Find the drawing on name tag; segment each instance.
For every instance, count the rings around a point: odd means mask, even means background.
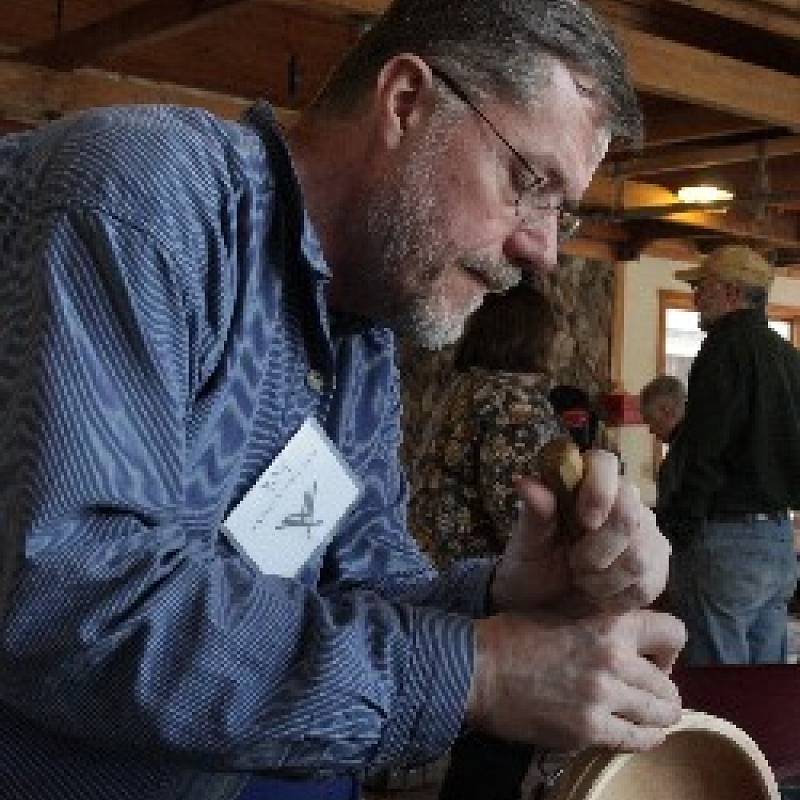
[[[310,538],[312,533],[311,528],[322,524],[324,520],[318,519],[314,519],[314,508],[317,489],[317,483],[315,480],[311,490],[303,492],[303,505],[299,513],[290,513],[283,518],[280,525],[276,526],[276,530],[281,530],[294,527],[305,528],[307,536]]]
[[[363,492],[361,482],[314,418],[310,416],[300,427],[222,523],[224,533],[263,574],[297,577],[308,560],[323,552],[332,538],[339,523]]]

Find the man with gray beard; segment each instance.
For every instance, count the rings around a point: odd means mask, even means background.
[[[642,609],[663,589],[669,547],[609,452],[589,453],[575,511],[583,535],[567,544],[559,535],[554,496],[533,478],[519,479],[521,514],[500,559],[461,561],[439,575],[419,553],[405,527],[406,488],[398,459],[399,405],[392,330],[408,332],[432,348],[451,341],[486,293],[511,287],[523,272],[553,269],[559,238],[575,230],[575,209],[612,136],[637,134],[640,116],[615,43],[586,7],[570,0],[396,0],[360,41],[290,132],[279,131],[269,107],[258,103],[238,125],[190,109],[147,107],[96,110],[0,140],[1,362],[3,543],[0,570],[0,798],[86,800],[353,798],[365,769],[431,760],[446,750],[464,725],[502,738],[567,749],[595,745],[641,750],[657,745],[680,715],[680,700],[667,673],[685,637],[678,620]]]

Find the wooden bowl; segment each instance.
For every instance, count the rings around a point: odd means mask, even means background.
[[[583,751],[568,762],[558,780],[545,793],[546,800],[780,800],[779,790],[774,776],[764,756],[750,737],[730,722],[701,712],[686,711],[681,721],[673,727],[662,745],[645,753],[620,753],[594,749]]]

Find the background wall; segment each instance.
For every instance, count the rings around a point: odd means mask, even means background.
[[[622,341],[621,376],[623,390],[636,394],[656,374],[658,339],[659,290],[689,293],[689,286],[673,279],[673,274],[676,269],[695,265],[645,256],[638,260],[620,264],[620,276],[624,283],[622,295],[624,307]],[[640,488],[645,502],[652,503],[655,499],[655,486],[653,478],[653,464],[654,442],[646,427],[640,424],[621,428],[618,445],[626,466],[626,472]],[[777,277],[770,294],[770,302],[779,305],[800,307],[800,281],[796,279]]]
[[[610,348],[615,290],[613,266],[607,263],[566,256],[557,271],[546,279],[545,291],[552,294],[562,308],[556,361],[553,373],[553,383],[573,383],[594,396],[611,388]],[[614,334],[621,337],[619,351],[621,388],[635,395],[656,374],[658,339],[659,290],[688,293],[688,286],[672,278],[675,269],[693,265],[662,258],[643,256],[638,260],[619,264],[617,273],[622,289],[615,295],[622,301],[621,329]],[[404,427],[404,457],[412,459],[422,430],[451,375],[452,347],[433,354],[402,342],[399,349],[399,360],[403,381]],[[645,425],[630,425],[611,431],[609,444],[620,452],[627,475],[639,486],[645,503],[655,503],[654,462],[654,442]],[[773,304],[800,307],[800,280],[778,277],[769,296]]]

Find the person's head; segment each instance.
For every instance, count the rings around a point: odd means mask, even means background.
[[[568,384],[560,384],[553,387],[550,391],[548,397],[556,413],[574,441],[582,452],[586,451],[595,445],[599,430],[600,421],[596,404],[587,392],[579,387]]]
[[[684,415],[686,402],[686,390],[680,379],[669,375],[659,375],[644,386],[639,395],[640,412],[651,433],[664,443],[669,441],[675,429],[682,420]]]
[[[473,366],[489,370],[513,372],[544,373],[548,371],[557,327],[556,315],[550,301],[538,290],[523,282],[503,294],[490,294],[466,323],[464,333],[457,345],[453,364],[458,371],[465,371]]]
[[[707,330],[726,314],[747,308],[765,309],[774,272],[770,265],[760,254],[748,247],[740,245],[727,245],[716,249],[704,257],[700,265],[692,269],[676,271],[675,277],[690,284],[693,288],[695,307],[699,313],[701,329]]]
[[[411,332],[425,345],[437,347],[457,339],[466,318],[490,291],[501,291],[518,282],[522,270],[554,268],[561,211],[576,207],[613,135],[640,136],[641,118],[619,48],[588,7],[575,0],[395,0],[359,41],[322,90],[299,127],[298,145],[316,129],[329,146],[329,164],[315,173],[300,162],[301,183],[318,190],[308,203],[333,269],[331,304]]]

